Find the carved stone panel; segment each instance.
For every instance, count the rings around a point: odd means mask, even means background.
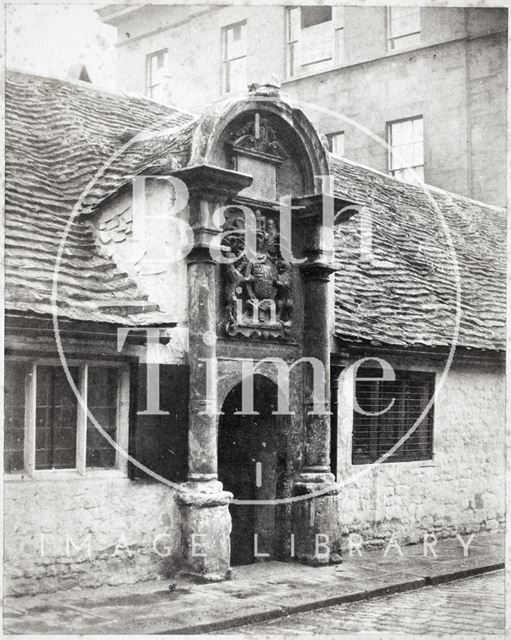
[[[236,165],[236,171],[250,175],[254,178],[251,185],[241,191],[239,195],[250,198],[255,198],[260,200],[275,201],[277,198],[277,173],[275,164],[248,155],[238,154]]]
[[[251,260],[247,253],[245,223],[245,217],[241,211],[234,210],[225,222],[223,243],[224,255],[232,262],[223,265],[223,302],[226,332],[230,335],[269,337],[287,337],[291,328],[293,305],[291,279],[291,266],[280,253],[278,224],[271,212],[263,213],[256,211],[256,254]]]
[[[288,156],[279,141],[276,131],[267,118],[255,112],[250,118],[242,124],[239,128],[232,131],[228,144],[231,148],[233,153],[240,152],[266,158],[270,161],[278,162]]]
[[[241,192],[240,195],[260,200],[273,201],[277,200],[277,168],[288,156],[279,141],[277,134],[268,119],[255,112],[242,124],[231,132],[227,144],[227,150],[230,161],[231,168],[242,173],[246,173],[254,177],[252,184]]]

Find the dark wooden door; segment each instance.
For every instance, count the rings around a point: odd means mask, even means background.
[[[254,408],[260,415],[236,415],[241,409],[241,386],[234,388],[225,401],[219,427],[219,476],[225,490],[231,491],[237,500],[273,500],[280,496],[286,467],[285,440],[281,419],[271,413],[276,407],[276,386],[265,378],[254,385],[255,397]],[[261,505],[257,504],[231,504],[230,509],[232,520],[231,547],[231,564],[236,565],[251,563],[258,559],[254,557],[254,534],[258,535],[258,553],[270,553],[269,559],[276,559],[280,554],[281,539],[279,518],[280,510],[275,504]]]

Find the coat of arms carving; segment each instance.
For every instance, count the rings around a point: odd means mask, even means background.
[[[255,256],[247,256],[246,245],[245,219],[243,214],[235,214],[228,219],[224,228],[223,250],[230,262],[223,267],[224,284],[223,288],[226,319],[225,326],[227,333],[231,335],[241,334],[248,337],[253,335],[283,337],[289,334],[293,310],[291,266],[282,256],[280,252],[279,232],[276,220],[256,210],[256,244],[257,252]]]

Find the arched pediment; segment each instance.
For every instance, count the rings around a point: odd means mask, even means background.
[[[254,182],[244,195],[263,200],[275,200],[284,195],[298,196],[320,192],[321,186],[316,177],[330,174],[329,156],[318,134],[302,110],[280,96],[277,91],[270,92],[262,87],[255,89],[245,98],[218,103],[202,115],[193,140],[190,164],[195,165],[205,164],[227,168],[254,175]]]

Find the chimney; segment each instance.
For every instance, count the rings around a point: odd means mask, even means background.
[[[69,79],[77,80],[90,83],[92,82],[87,69],[85,65],[81,63],[78,63],[71,66],[68,71],[67,75]]]

